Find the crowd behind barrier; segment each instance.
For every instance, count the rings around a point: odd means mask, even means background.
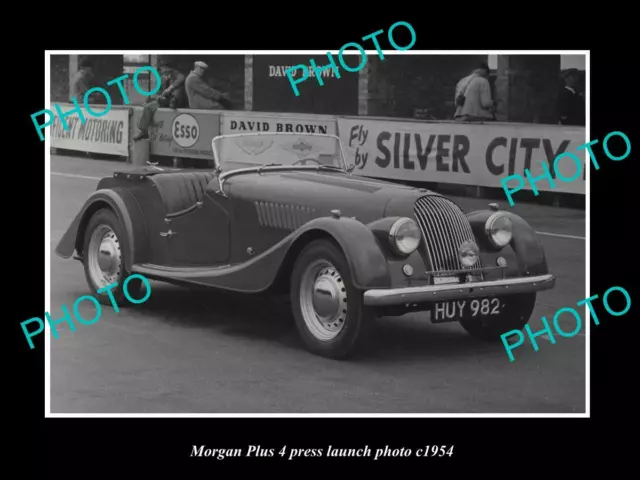
[[[149,135],[149,155],[195,159],[203,161],[212,160],[211,139],[217,135],[250,132],[275,132],[336,134],[342,140],[348,162],[355,165],[354,175],[418,183],[422,182],[500,188],[503,179],[516,174],[524,175],[527,168],[532,175],[543,175],[541,160],[546,160],[551,167],[557,155],[567,151],[575,152],[585,165],[585,151],[576,149],[587,142],[585,127],[536,124],[502,123],[498,122],[472,123],[358,116],[345,116],[218,110],[201,110],[158,108]],[[87,116],[87,122],[82,124],[76,114],[66,117],[70,129],[66,132],[57,117],[50,128],[51,148],[115,155],[130,158],[133,147],[133,137],[143,108],[139,106],[114,106],[101,117]],[[536,185],[538,191],[585,194],[586,166],[579,180],[554,186],[542,182]],[[575,175],[575,164],[563,161],[558,167],[559,173],[566,177]],[[73,110],[74,104],[60,105],[63,111]],[[527,184],[524,189],[531,190],[531,186]]]

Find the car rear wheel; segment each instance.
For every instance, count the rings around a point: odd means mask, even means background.
[[[528,322],[535,306],[536,298],[536,293],[529,294],[519,294],[506,296],[503,300],[506,306],[505,310],[498,316],[493,318],[487,319],[485,324],[481,319],[461,319],[460,323],[465,330],[472,336],[479,339],[487,341],[492,341],[499,340],[501,335],[512,330],[522,330]]]
[[[307,348],[314,353],[328,358],[343,359],[347,357],[360,347],[375,315],[362,304],[362,292],[357,290],[352,283],[350,270],[343,253],[334,243],[326,240],[319,240],[311,243],[301,252],[293,268],[291,280],[291,305],[297,328]]]
[[[130,303],[126,299],[122,288],[125,280],[130,274],[125,268],[125,251],[123,247],[124,231],[116,214],[108,209],[101,209],[92,216],[86,228],[83,249],[83,262],[86,279],[94,296],[104,305],[112,305],[108,292],[98,293],[97,291],[116,282],[117,286],[110,290],[118,306],[126,306]],[[135,278],[127,283],[127,292],[131,298],[139,298],[142,284],[141,279]]]

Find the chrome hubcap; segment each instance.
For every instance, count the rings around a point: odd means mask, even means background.
[[[342,279],[336,268],[325,260],[318,260],[307,267],[302,278],[300,294],[300,303],[303,318],[307,327],[312,334],[320,340],[326,341],[336,337],[342,329],[347,317],[347,297],[346,288]]]
[[[321,318],[334,318],[340,305],[339,292],[339,285],[334,276],[323,274],[317,279],[313,288],[313,305],[316,312]]]
[[[100,225],[93,232],[90,240],[87,255],[88,267],[91,279],[97,289],[107,286],[116,282],[121,269],[122,257],[119,241],[112,229],[105,225]]]

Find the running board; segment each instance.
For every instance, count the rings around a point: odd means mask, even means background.
[[[174,267],[146,263],[142,264],[136,264],[132,266],[132,272],[154,277],[184,279],[221,276],[230,273],[239,269],[239,265],[232,266],[230,265],[195,267]]]
[[[132,273],[140,274],[148,278],[186,286],[196,286],[211,287],[230,291],[246,293],[261,293],[270,287],[275,277],[276,270],[269,272],[262,269],[256,270],[256,266],[248,262],[243,264],[189,267],[173,267],[146,263],[132,265]]]

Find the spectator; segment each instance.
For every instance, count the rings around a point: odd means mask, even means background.
[[[572,68],[565,71],[563,75],[565,85],[559,93],[558,98],[558,105],[557,105],[559,121],[559,125],[578,125],[583,126],[585,123],[585,104],[583,96],[577,92],[576,88],[579,75],[579,70]]]
[[[153,122],[155,112],[159,107],[180,108],[185,108],[187,105],[186,99],[185,82],[185,76],[166,61],[160,61],[159,68],[162,81],[161,86],[162,92],[160,96],[148,97],[147,101],[143,107],[143,112],[138,123],[139,132],[133,137],[133,141],[149,138],[149,129]]]
[[[222,109],[230,107],[227,94],[223,94],[211,87],[204,81],[203,77],[204,71],[209,67],[203,62],[199,61],[194,63],[194,70],[188,76],[185,82],[185,87],[188,98],[190,108],[195,109]]]
[[[93,83],[94,75],[93,68],[93,64],[91,60],[85,58],[79,61],[79,69],[73,76],[71,81],[70,96],[69,100],[72,104],[75,96],[77,103],[82,104],[84,100],[84,96],[87,91],[94,86]],[[89,103],[94,99],[93,94],[90,94]]]
[[[69,95],[71,104],[73,101],[74,96],[79,105],[83,105],[85,95],[87,91],[96,86],[94,81],[95,75],[93,69],[93,62],[86,57],[79,60],[78,71],[72,76]],[[104,104],[106,101],[103,95],[97,92],[92,92],[87,99],[87,104]],[[93,157],[95,153],[89,152],[85,152],[83,153],[89,157]],[[101,98],[102,100],[98,102]]]
[[[490,68],[484,61],[469,75],[460,80],[456,86],[455,99],[456,111],[454,117],[456,121],[486,121],[495,119],[494,108],[494,104],[491,93],[491,86],[489,80]]]

